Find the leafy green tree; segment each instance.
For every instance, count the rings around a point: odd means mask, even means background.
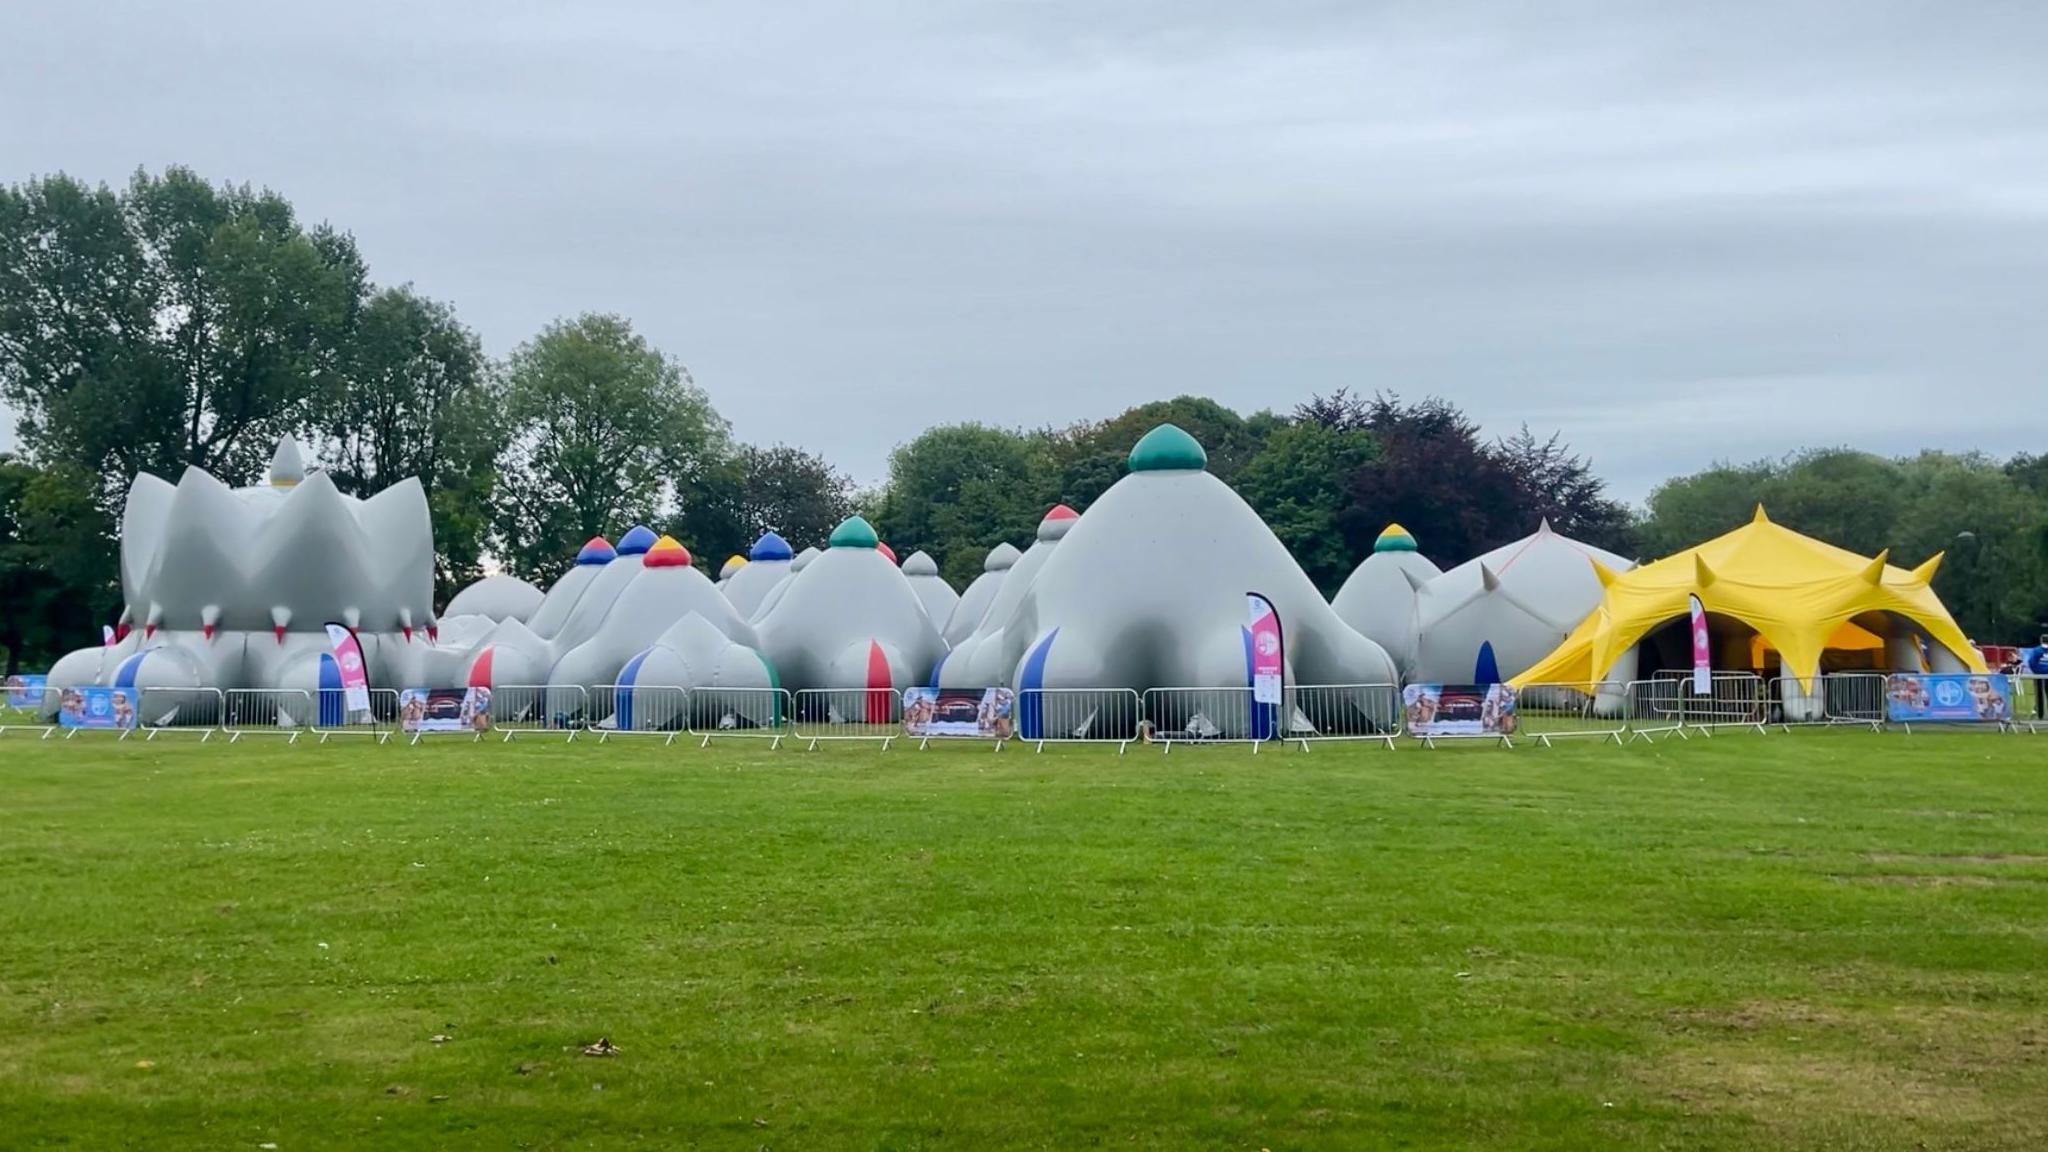
[[[139,171],[121,194],[59,175],[0,190],[0,391],[22,414],[18,434],[32,459],[67,462],[96,473],[109,500],[141,469],[175,478],[186,464],[203,467],[234,484],[258,474],[278,436],[307,426],[322,394],[343,368],[366,275],[352,238],[325,226],[305,229],[283,197],[245,187],[210,185],[187,169],[172,167],[158,177]]]
[[[93,476],[68,465],[42,470],[11,456],[0,454],[0,607],[0,649],[4,649],[5,673],[41,669],[66,651],[98,641],[100,626],[118,615],[119,591],[108,559],[114,552],[112,523],[94,498]]]
[[[507,438],[503,406],[478,337],[456,319],[451,308],[403,288],[377,290],[364,302],[343,367],[321,397],[317,414],[324,466],[341,489],[365,497],[407,477],[418,477],[426,488],[437,550],[437,590],[442,600],[480,575],[489,528],[489,509],[496,478],[496,458]]]
[[[494,551],[509,570],[530,580],[548,581],[570,562],[583,540],[598,534],[613,535],[634,522],[660,522],[679,502],[686,508],[728,452],[728,427],[678,361],[653,347],[617,315],[589,314],[555,323],[515,351],[505,366],[505,403],[511,443],[501,460],[492,521]]]
[[[1341,586],[1358,557],[1370,549],[1371,540],[1348,538],[1340,521],[1350,494],[1350,477],[1375,457],[1377,447],[1371,434],[1360,429],[1331,428],[1312,421],[1300,421],[1271,432],[1261,449],[1239,472],[1236,487],[1282,541],[1312,580],[1328,595]]]
[[[1518,433],[1495,442],[1493,453],[1516,480],[1522,494],[1522,520],[1548,521],[1557,533],[1623,555],[1632,555],[1635,546],[1633,513],[1624,505],[1606,497],[1604,482],[1594,475],[1587,460],[1571,451],[1558,432],[1540,440],[1524,424]]]
[[[1186,395],[1139,405],[1103,422],[1085,422],[1043,435],[1057,480],[1057,499],[1081,511],[1125,474],[1126,459],[1133,445],[1146,433],[1164,422],[1176,424],[1202,444],[1208,457],[1208,471],[1229,484],[1262,447],[1265,435],[1283,422],[1269,413],[1261,413],[1249,420],[1223,405],[1207,398]]]
[[[742,445],[713,468],[695,498],[682,508],[669,531],[690,546],[701,565],[715,572],[729,554],[746,555],[755,540],[770,530],[780,533],[799,550],[808,545],[822,546],[834,527],[853,512],[855,498],[849,477],[833,468],[822,456],[780,444],[769,447]]]
[[[876,504],[874,521],[879,533],[901,556],[919,548],[931,553],[945,576],[957,583],[977,575],[987,551],[1001,541],[1027,546],[1053,500],[1050,466],[1043,437],[974,423],[934,427],[892,453],[889,483]]]

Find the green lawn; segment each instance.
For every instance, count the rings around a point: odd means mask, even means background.
[[[2026,736],[1806,732],[1554,749],[1201,748],[1101,750],[784,748],[629,741],[401,744],[0,739],[0,1148],[849,1148],[1310,1147],[2040,1149],[2048,1135],[2048,741]],[[603,1035],[621,1050],[607,1059],[576,1051]]]

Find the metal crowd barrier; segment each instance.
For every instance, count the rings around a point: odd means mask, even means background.
[[[1148,689],[1143,695],[1144,726],[1140,738],[1159,742],[1168,754],[1174,744],[1250,743],[1255,754],[1261,743],[1274,738],[1281,727],[1279,705],[1255,703],[1251,688],[1201,688],[1171,687]]]
[[[615,735],[661,736],[665,745],[688,731],[688,696],[685,690],[677,686],[602,685],[588,696],[591,714],[596,717],[592,725],[602,744]]]
[[[206,742],[214,733],[222,728],[226,710],[225,695],[218,689],[199,687],[153,687],[140,690],[136,711],[137,726],[123,734],[123,740],[134,732],[143,732],[145,741],[155,740],[159,734],[180,732],[197,733],[201,742]]]
[[[1866,726],[1875,732],[1882,731],[1888,716],[1887,677],[1884,673],[1827,673],[1816,679],[1820,699],[1822,723],[1829,725],[1849,725]],[[1797,690],[1797,685],[1787,685],[1788,690]]]
[[[43,739],[48,739],[57,726],[53,719],[45,721],[43,717],[46,708],[54,712],[53,706],[59,690],[46,685],[41,690],[38,705],[26,707],[9,706],[4,695],[0,695],[0,736],[4,736],[9,730],[26,730],[39,732]]]
[[[1031,689],[1018,693],[1015,706],[1015,729],[1018,740],[1034,743],[1039,753],[1050,743],[1115,743],[1121,756],[1132,741],[1138,738],[1144,712],[1142,696],[1135,690],[1124,688],[1100,689],[1080,688],[1072,689]]]
[[[1752,673],[1716,673],[1710,676],[1708,693],[1695,694],[1691,673],[1674,671],[1646,680],[1633,681],[1629,686],[1630,739],[1651,739],[1661,733],[1686,738],[1688,729],[1710,737],[1715,728],[1742,727],[1764,734],[1769,715],[1764,679]]]
[[[365,736],[380,744],[387,742],[399,720],[399,693],[392,689],[368,689],[371,707],[365,712],[352,712],[347,708],[346,693],[341,689],[321,689],[318,693],[314,727],[322,744],[333,736]]]
[[[222,729],[233,744],[245,735],[285,735],[294,744],[302,731],[309,729],[315,716],[313,699],[310,693],[297,689],[231,689],[224,693],[224,711]]]
[[[1285,690],[1287,724],[1278,737],[1307,751],[1313,743],[1337,741],[1376,741],[1393,750],[1405,716],[1399,686],[1384,684],[1358,684],[1354,685],[1294,685]]]
[[[803,689],[794,693],[793,738],[807,743],[807,750],[815,750],[820,741],[879,741],[885,750],[901,735],[902,699],[900,693],[890,688],[855,688],[851,689]]]
[[[1590,684],[1531,684],[1516,694],[1517,734],[1532,738],[1546,748],[1556,739],[1587,738],[1623,744],[1630,727],[1629,685],[1615,681]]]
[[[2011,713],[2010,727],[2015,731],[2024,730],[2030,734],[2037,734],[2048,729],[2048,677],[2020,673],[2008,675],[2008,695]]]
[[[567,741],[573,741],[579,731],[584,729],[589,708],[588,692],[581,686],[506,685],[493,688],[491,703],[491,723],[493,728],[502,732],[504,741],[509,742],[519,733],[566,734]]]
[[[708,747],[714,738],[727,737],[770,740],[770,750],[778,748],[783,739],[793,734],[795,707],[791,694],[786,689],[709,687],[690,690],[687,703],[688,731],[700,737],[700,747]]]

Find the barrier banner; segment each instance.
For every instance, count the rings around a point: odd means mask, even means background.
[[[1517,698],[1513,688],[1499,683],[1482,686],[1424,684],[1408,684],[1402,691],[1407,733],[1417,736],[1484,736],[1511,735],[1517,728]]]
[[[339,671],[346,709],[350,714],[367,713],[371,707],[364,659],[359,642],[352,630],[341,624],[329,622],[325,627]]]
[[[5,683],[7,707],[21,709],[41,707],[47,685],[47,676],[23,674],[6,677]]]
[[[485,687],[445,689],[404,688],[399,695],[400,729],[407,732],[439,732],[484,731],[489,729],[490,688]]]
[[[1944,722],[2004,723],[2012,718],[2007,677],[1975,674],[1939,674],[1897,673],[1889,676],[1887,682],[1887,719],[1894,722]]]
[[[1250,641],[1250,656],[1253,699],[1256,703],[1278,705],[1283,701],[1284,659],[1281,625],[1275,609],[1268,598],[1259,593],[1251,592],[1247,594]]]
[[[137,690],[132,688],[88,686],[63,690],[58,713],[58,724],[65,728],[102,729],[129,729],[137,726]]]
[[[903,722],[906,734],[915,737],[937,736],[1006,739],[1012,737],[1014,694],[1008,687],[993,687],[983,690],[915,687],[904,690]]]

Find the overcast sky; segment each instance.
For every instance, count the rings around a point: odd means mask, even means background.
[[[61,170],[109,182],[170,163],[270,187],[357,236],[375,277],[449,300],[499,355],[563,313],[616,310],[686,363],[742,438],[817,449],[867,483],[883,477],[889,450],[932,422],[1063,423],[1186,391],[1251,411],[1341,387],[1448,396],[1496,431],[1560,429],[1629,500],[1672,473],[1814,445],[2048,452],[2048,3],[1475,4],[1179,0],[947,3],[356,1],[316,15],[260,0],[187,4],[23,0],[0,21],[0,181]]]

